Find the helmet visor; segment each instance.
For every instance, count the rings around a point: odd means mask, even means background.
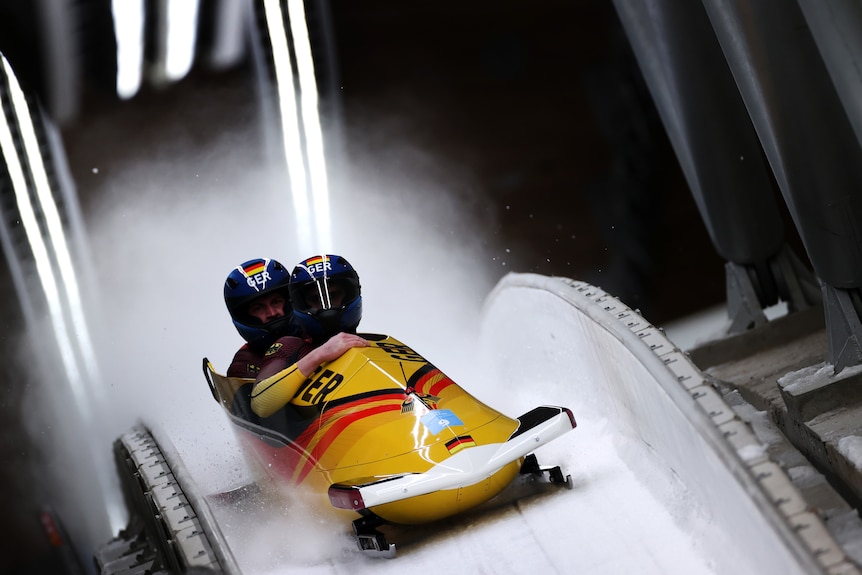
[[[323,310],[342,309],[356,299],[359,294],[357,286],[351,280],[344,278],[330,278],[324,277],[310,281],[294,292],[295,296],[293,304],[296,310],[312,314]]]

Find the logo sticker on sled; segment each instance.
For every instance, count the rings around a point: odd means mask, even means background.
[[[427,427],[432,434],[436,435],[448,427],[464,424],[451,410],[445,409],[441,410],[433,410],[428,412],[421,418],[421,422]]]
[[[470,447],[474,447],[477,445],[475,441],[471,436],[467,435],[468,436],[460,436],[446,443],[446,447],[450,453],[453,455],[458,452],[465,448]]]

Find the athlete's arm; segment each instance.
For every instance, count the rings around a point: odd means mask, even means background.
[[[294,363],[284,368],[284,360],[276,357],[264,364],[251,393],[251,403],[253,411],[260,417],[269,417],[291,400],[307,377],[311,375],[320,365],[338,358],[349,349],[356,347],[364,347],[369,345],[367,341],[359,336],[342,332],[334,336],[322,345],[307,352]]]

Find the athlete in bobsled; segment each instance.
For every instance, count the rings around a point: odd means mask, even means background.
[[[339,358],[348,348],[367,345],[367,341],[355,334],[362,316],[362,298],[358,274],[346,259],[337,255],[323,255],[310,257],[296,265],[290,275],[288,286],[292,310],[292,323],[302,338],[288,336],[279,339],[267,350],[257,378],[260,383],[252,394],[252,407],[262,402],[270,402],[267,394],[289,386],[283,381],[275,389],[261,381],[295,363],[296,369],[288,373],[301,380],[307,377],[323,363]],[[275,409],[282,407],[290,398],[276,399]],[[255,408],[259,415],[272,410],[268,407]]]
[[[298,333],[298,329],[292,322],[289,289],[290,274],[280,262],[269,258],[256,258],[245,262],[231,270],[225,281],[223,291],[225,303],[233,324],[245,342],[235,355],[227,371],[227,376],[257,378],[266,350],[280,337]]]
[[[387,335],[362,333],[360,342],[323,361],[304,361],[342,335],[355,330],[361,318],[361,291],[358,275],[345,259],[332,254],[306,259],[292,270],[289,288],[295,326],[302,326],[310,351],[286,366],[287,358],[264,363],[256,379],[221,376],[205,358],[204,371],[213,397],[223,405],[240,438],[265,473],[278,483],[301,486],[322,499],[325,493],[332,507],[354,514],[353,527],[361,550],[391,558],[396,550],[376,528],[384,524],[414,524],[430,522],[460,513],[495,497],[520,473],[547,475],[550,480],[571,487],[571,479],[557,467],[539,467],[532,451],[576,427],[575,420],[568,408],[542,405],[514,420],[475,399],[413,349]],[[267,353],[272,357],[280,353],[279,338]]]
[[[307,259],[295,266],[289,279],[289,292],[294,312],[294,322],[319,345],[338,332],[356,333],[362,317],[362,304],[361,287],[358,274],[351,264],[343,257],[335,255],[322,255]]]
[[[297,375],[310,374],[322,363],[340,357],[348,348],[368,344],[354,332],[361,318],[361,300],[358,276],[350,264],[339,256],[314,256],[298,264],[290,274],[277,260],[266,258],[251,259],[231,270],[224,284],[224,295],[226,306],[236,329],[246,342],[236,353],[227,371],[227,376],[262,379],[294,363],[298,365]],[[296,321],[290,302],[290,289],[297,293],[297,301],[303,301],[302,292],[308,292],[311,299],[316,284],[327,296],[327,305],[303,305]],[[254,402],[241,397],[231,405],[234,414],[252,419],[255,414],[249,412]],[[267,423],[272,427],[284,417]],[[245,397],[248,389],[241,389]]]

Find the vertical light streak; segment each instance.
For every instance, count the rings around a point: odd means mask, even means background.
[[[216,28],[214,34],[215,43],[209,55],[209,64],[216,69],[226,69],[238,63],[246,53],[246,43],[244,10],[248,0],[221,0],[216,7],[215,24]]]
[[[82,356],[89,381],[94,383],[98,377],[98,369],[93,346],[84,313],[78,283],[60,215],[51,191],[30,111],[23,93],[12,76],[10,82],[10,91],[27,157],[30,159],[30,167],[38,200],[44,216],[51,245],[58,266],[68,305],[68,309],[74,331],[70,334],[78,343],[79,350]],[[97,401],[101,394],[96,393],[93,400]],[[11,69],[7,68],[7,74],[11,76]]]
[[[143,0],[112,0],[112,10],[114,25],[115,40],[117,45],[117,68],[116,89],[118,96],[122,99],[128,99],[134,96],[140,88],[143,71],[144,15],[144,5]]]
[[[288,43],[279,0],[264,0],[263,4],[271,46],[275,71],[277,96],[280,111],[283,143],[289,176],[291,181],[292,195],[296,213],[297,233],[300,248],[303,252],[312,251],[310,210],[307,195],[307,185],[297,113],[296,91],[294,85],[294,76],[288,49]]]
[[[31,201],[23,167],[18,158],[13,137],[6,121],[0,122],[0,146],[13,186],[19,213],[33,256],[48,307],[50,319],[66,375],[79,415],[86,426],[92,426],[94,420],[93,404],[98,408],[104,401],[99,389],[90,389],[98,380],[98,370],[94,351],[85,319],[77,282],[58,209],[53,199],[29,107],[12,68],[4,57],[0,57],[9,88],[9,95],[23,141],[25,152],[30,161],[30,170],[64,289],[74,330],[70,331],[65,318],[61,293],[48,250]],[[120,501],[113,497],[107,507],[108,521],[113,532],[123,526],[125,511]],[[104,493],[110,493],[110,465],[96,465],[95,475]],[[83,378],[75,350],[76,341],[88,376]],[[92,454],[99,463],[103,458],[99,451]]]
[[[166,0],[165,6],[167,22],[166,21],[165,76],[170,81],[176,81],[186,76],[191,68],[194,58],[197,33],[197,25],[199,6],[199,0]]]
[[[287,0],[287,4],[299,81],[302,122],[305,138],[305,147],[310,174],[313,217],[315,223],[316,241],[314,248],[328,254],[332,245],[329,198],[324,146],[318,104],[319,98],[303,0]]]
[[[91,415],[89,405],[83,398],[85,391],[82,387],[81,374],[69,339],[55,276],[51,265],[47,247],[43,240],[34,209],[30,201],[24,170],[17,157],[13,137],[5,120],[0,125],[0,143],[13,187],[22,225],[33,253],[37,272],[41,282],[62,361],[68,375],[74,396],[83,416],[89,418]],[[9,83],[13,106],[17,114],[19,105],[18,98],[23,97],[12,70],[5,57],[0,56]]]

